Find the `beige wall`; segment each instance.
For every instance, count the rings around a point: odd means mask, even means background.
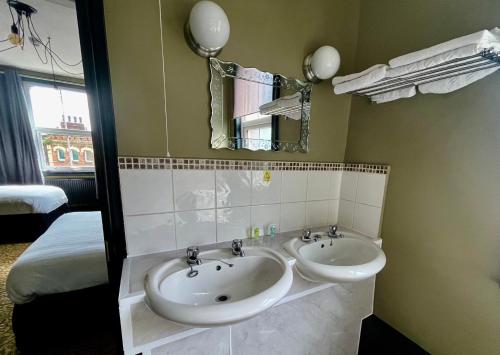
[[[500,113],[500,72],[453,94],[417,97],[388,104],[374,105],[361,98],[353,99],[345,161],[390,163],[392,167],[387,193],[382,231],[388,263],[377,279],[375,313],[408,336],[433,354],[498,354],[500,350]],[[357,66],[359,70],[413,50],[417,50],[448,39],[500,24],[500,1],[434,0],[417,1],[363,0],[361,6]]]
[[[158,2],[153,0],[142,1],[132,0],[104,0],[109,61],[112,86],[118,146],[119,155],[150,156],[166,155],[166,148],[161,49]]]
[[[310,150],[309,154],[213,150],[209,148],[210,136],[209,119],[210,115],[209,72],[207,60],[197,56],[187,47],[183,33],[183,27],[195,0],[162,0],[166,64],[168,123],[168,145],[171,156],[248,159],[334,161],[343,161],[350,105],[350,96],[333,96],[329,80],[313,88]],[[253,1],[217,0],[226,11],[231,25],[230,40],[218,58],[292,77],[302,78],[301,64],[305,55],[323,44],[331,44],[339,49],[343,62],[341,71],[345,73],[353,70],[358,23],[359,1],[335,0],[318,0],[313,2],[306,0],[257,0]],[[105,0],[106,22],[119,150],[120,155],[164,155],[168,151],[163,112],[162,73],[158,5],[157,1]]]

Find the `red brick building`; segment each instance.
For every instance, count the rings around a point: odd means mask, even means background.
[[[68,116],[65,120],[64,116],[59,128],[53,129],[49,132],[43,133],[41,137],[46,162],[49,167],[61,168],[62,167],[73,168],[94,167],[93,147],[91,135],[90,131],[86,130],[81,118],[73,117]]]

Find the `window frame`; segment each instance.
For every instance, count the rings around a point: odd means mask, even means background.
[[[86,131],[52,128],[37,128],[34,119],[30,93],[30,88],[37,86],[44,86],[50,88],[54,88],[54,81],[30,77],[22,77],[23,88],[27,107],[38,157],[41,169],[44,174],[57,173],[76,173],[95,173],[95,167],[59,167],[49,166],[46,162],[42,141],[42,134],[64,134],[70,136],[75,135],[92,137],[92,131]],[[56,82],[59,87],[64,90],[69,90],[83,92],[88,95],[84,84],[70,83],[57,80]],[[73,160],[71,146],[68,152],[66,148],[64,152],[69,154],[70,164]],[[95,165],[94,161],[91,162]]]
[[[66,160],[66,149],[62,147],[58,146],[57,146],[53,149],[57,151],[57,158],[59,162],[65,162]],[[63,155],[63,158],[61,158],[60,153],[61,151]]]
[[[92,149],[85,147],[80,150],[83,152],[84,161],[87,163],[94,163],[94,153],[93,149]],[[89,153],[91,155],[92,159],[88,159],[87,154]]]

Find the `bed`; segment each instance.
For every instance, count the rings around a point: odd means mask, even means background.
[[[38,296],[67,292],[91,287],[108,283],[107,269],[102,224],[100,212],[74,212],[62,215],[48,228],[46,232],[28,247],[14,263],[8,275],[6,287],[9,298],[16,304],[31,302]]]
[[[68,211],[68,200],[66,195],[62,189],[54,186],[38,185],[2,185],[0,188],[0,222],[4,232],[0,239],[0,243],[25,242],[30,242],[36,240],[40,235],[44,233],[54,220],[64,213]]]
[[[26,352],[35,351],[41,347],[50,347],[49,343],[58,344],[75,336],[76,333],[94,334],[98,329],[102,334],[120,322],[104,317],[105,312],[109,312],[111,305],[117,309],[117,297],[108,283],[108,279],[105,248],[101,216],[100,212],[72,212],[61,216],[34,242],[23,252],[13,265],[7,278],[6,290],[11,301],[15,303],[13,315],[13,326],[18,350]]]

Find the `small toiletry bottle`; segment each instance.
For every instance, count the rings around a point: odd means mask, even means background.
[[[261,231],[259,227],[254,227],[252,233],[252,237],[255,239],[259,239],[260,237]]]
[[[270,224],[268,227],[268,235],[272,238],[274,238],[276,235],[277,229],[276,224]]]

